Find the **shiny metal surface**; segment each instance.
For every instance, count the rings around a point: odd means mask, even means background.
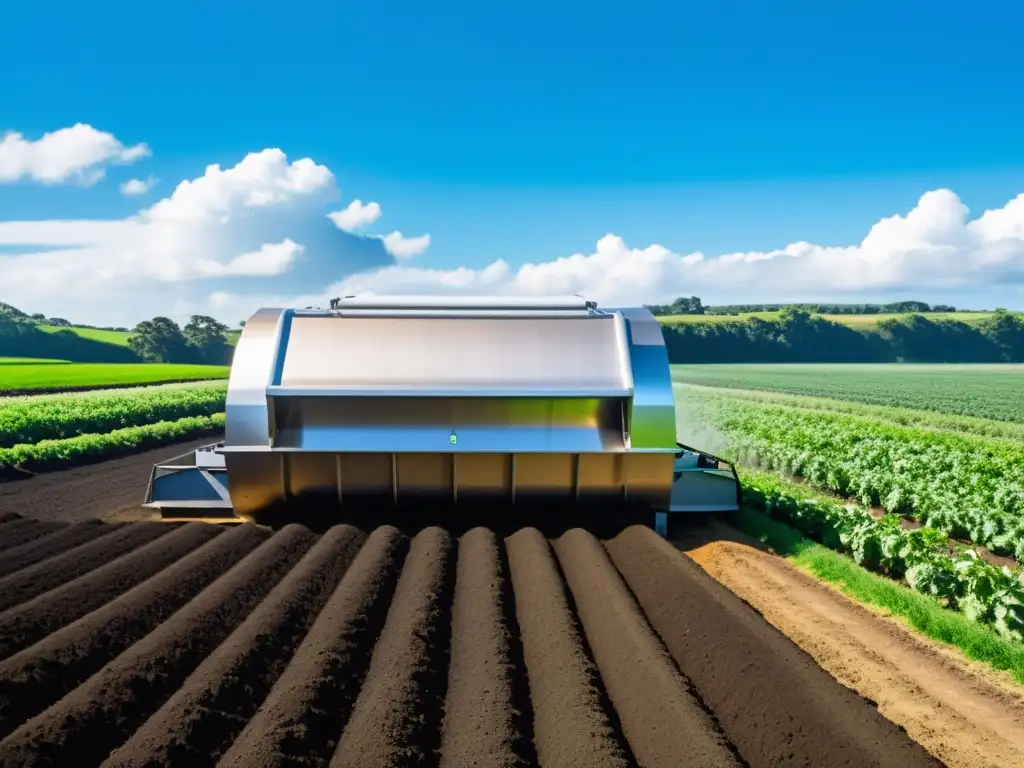
[[[288,317],[287,311],[280,309],[259,309],[247,322],[237,342],[231,365],[226,403],[226,445],[231,446],[261,446],[269,448],[272,430],[267,397],[267,387],[272,384],[282,328]]]
[[[583,298],[356,297],[342,299],[335,310],[262,309],[248,321],[238,342],[229,382],[224,456],[236,515],[254,520],[269,506],[312,497],[332,506],[364,500],[393,503],[432,499],[458,503],[466,500],[635,502],[663,510],[670,508],[675,454],[675,410],[666,349],[656,319],[645,309],[603,310]]]
[[[546,310],[551,311],[584,311],[596,307],[596,303],[579,296],[519,297],[490,296],[486,297],[421,295],[391,296],[368,295],[343,297],[334,312],[343,313],[354,310],[440,310],[460,313],[473,310],[480,310],[489,312],[502,310],[521,311]]]
[[[630,396],[633,383],[628,361],[620,352],[619,315],[523,318],[513,317],[464,317],[295,316],[281,350],[280,373],[273,383],[285,394],[301,394],[302,390],[331,391],[339,395],[369,392],[449,393],[453,396],[498,394],[504,397],[523,390],[541,395],[601,393]]]

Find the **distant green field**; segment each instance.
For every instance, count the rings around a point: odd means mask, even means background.
[[[65,363],[61,361],[44,361],[39,363],[7,364],[0,366],[0,392],[21,392],[80,389],[130,385],[153,384],[163,382],[192,380],[227,379],[230,369],[226,366],[171,364],[72,363]]]
[[[672,365],[672,376],[675,381],[705,386],[778,392],[933,411],[1024,423],[1024,364],[721,364],[717,365]]]
[[[766,320],[778,319],[780,312],[776,311],[735,314],[733,315],[675,315],[658,317],[659,322],[670,325],[684,323],[739,321],[754,317]],[[882,320],[895,319],[908,316],[908,314],[892,314],[834,315],[826,314],[821,317],[859,329],[871,329]],[[956,312],[954,313],[926,313],[925,317],[933,320],[952,319],[971,325],[978,324],[992,316],[994,312]]]
[[[82,337],[101,342],[112,344],[119,346],[127,346],[129,338],[134,335],[129,332],[115,331],[97,329],[72,326],[62,326],[38,325],[39,329],[48,333],[55,333],[64,330],[68,330]]]
[[[49,359],[39,358],[17,357],[0,357],[0,365],[14,365],[37,364],[53,365],[68,364],[69,361]]]
[[[96,341],[124,347],[128,345],[128,340],[134,335],[130,332],[114,331],[72,326],[63,326],[39,325],[40,330],[49,333],[55,333],[62,330],[69,330],[82,337]],[[240,331],[236,329],[228,332],[227,336],[229,344],[236,345]]]

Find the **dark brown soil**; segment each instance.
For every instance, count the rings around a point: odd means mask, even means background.
[[[616,730],[600,691],[597,671],[586,651],[583,638],[565,592],[565,586],[549,543],[537,529],[519,531],[507,540],[509,562],[532,702],[534,707],[534,734],[538,757],[542,764],[582,768],[625,767],[633,764],[628,749]]]
[[[554,545],[572,593],[583,627],[611,701],[620,718],[624,733],[639,763],[644,766],[693,766],[697,768],[738,767],[740,763],[717,724],[694,697],[691,686],[681,675],[650,627],[600,542],[588,532],[576,530],[563,535]]]
[[[106,517],[124,508],[136,508],[143,503],[152,467],[201,446],[222,440],[222,433],[214,433],[200,439],[194,439],[92,465],[45,473],[7,482],[0,482],[0,513],[15,512],[26,518],[47,521],[78,521]],[[0,534],[0,549],[4,548],[2,534]]]
[[[2,615],[25,637],[19,650],[0,662],[0,766],[268,766],[541,766],[596,768],[603,766],[936,766],[935,760],[866,701],[838,683],[752,609],[648,529],[631,528],[602,543],[594,534],[572,530],[551,543],[538,529],[522,529],[506,539],[480,527],[458,537],[448,530],[428,527],[411,538],[390,525],[366,531],[339,525],[320,535],[298,525],[272,532],[249,524],[230,529],[195,522],[117,555],[18,603]],[[4,578],[29,583],[22,575],[85,547],[149,527],[131,523],[73,547],[59,545],[50,559],[39,550]],[[146,578],[140,553],[150,548],[153,559]]]
[[[369,668],[349,720],[330,764],[331,768],[384,768],[428,765],[436,756],[442,708],[445,700],[450,623],[451,589],[454,579],[451,536],[444,530],[433,528],[419,533],[412,541],[381,635],[374,649]]]
[[[441,746],[441,768],[455,768],[476,763],[502,768],[535,764],[535,756],[529,740],[530,725],[526,718],[530,705],[526,686],[516,684],[525,676],[513,615],[514,609],[497,536],[486,528],[478,528],[465,533],[459,543],[457,575],[452,616],[451,656]]]
[[[172,565],[190,552],[216,535],[219,529],[194,522],[171,532],[73,580],[0,613],[0,659],[4,659],[107,603],[113,598]],[[67,556],[94,544],[104,544],[109,537],[102,537],[93,542],[71,551]],[[34,568],[27,568],[21,573],[31,573]]]
[[[124,554],[173,532],[173,528],[156,523],[147,523],[117,529],[108,535],[82,545],[0,579],[0,612],[25,602],[56,588],[97,568]]]
[[[67,524],[55,521],[45,521],[23,518],[15,518],[7,522],[0,524],[0,551],[13,549],[62,529]]]
[[[288,663],[366,538],[355,528],[340,525],[323,536],[234,633],[205,660],[160,710],[103,764],[109,766],[213,766],[254,714]]]
[[[97,520],[90,520],[60,528],[52,533],[16,547],[4,550],[3,556],[0,560],[0,578],[34,564],[55,556],[117,529],[117,524],[105,524]]]
[[[161,573],[118,597],[119,590],[112,588],[111,600],[102,607],[71,623],[0,663],[0,737],[5,736],[21,724],[72,691],[116,656],[146,637],[208,585],[265,540],[268,534],[253,526],[244,526],[223,533]]]
[[[190,673],[254,610],[283,576],[293,567],[315,540],[315,536],[300,526],[289,526],[274,536],[157,628],[48,709],[19,727],[4,740],[4,754],[15,762],[29,765],[38,764],[56,754],[73,755],[77,765],[96,765],[137,730],[185,681]]]
[[[802,650],[765,621],[760,615],[651,530],[634,526],[607,543],[608,551],[648,618],[682,672],[693,682],[707,706],[715,713],[727,736],[750,766],[787,765],[812,767],[829,766],[911,768],[938,764],[928,753],[877,712],[878,708],[837,683]]]
[[[218,764],[223,768],[246,765],[257,765],[269,768],[298,765],[326,766],[331,757],[338,740],[347,723],[370,661],[374,645],[382,630],[409,541],[393,527],[381,527],[373,532],[328,602],[302,644],[259,710]]]

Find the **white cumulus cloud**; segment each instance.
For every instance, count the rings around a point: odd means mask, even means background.
[[[88,186],[95,184],[105,176],[104,166],[111,163],[128,164],[148,156],[151,152],[145,143],[127,147],[111,133],[98,130],[87,124],[79,123],[68,128],[64,128],[45,134],[37,140],[31,140],[17,132],[8,132],[0,138],[0,183],[12,183],[29,180],[45,184],[61,184],[73,181]]]
[[[328,214],[328,218],[340,229],[351,234],[359,233],[368,226],[376,222],[382,214],[381,206],[375,202],[364,204],[360,199],[355,199],[343,210]],[[406,260],[422,254],[429,248],[431,240],[429,234],[413,237],[406,237],[399,231],[394,231],[386,235],[370,234],[366,237],[380,240],[389,254],[398,259]]]
[[[201,177],[181,182],[170,196],[128,218],[117,220],[56,220],[0,222],[0,245],[31,248],[29,252],[0,256],[4,300],[34,306],[52,306],[70,301],[92,310],[118,311],[140,294],[135,292],[158,285],[216,277],[265,277],[285,273],[305,249],[293,239],[265,243],[255,249],[238,247],[254,224],[253,214],[317,198],[331,189],[335,180],[330,170],[306,158],[290,162],[278,148],[249,154],[232,168],[210,165]],[[153,315],[160,307],[138,308],[141,317]],[[73,314],[69,309],[59,313],[51,308],[50,314]],[[114,305],[101,304],[111,298]]]
[[[361,200],[355,199],[343,210],[328,214],[328,218],[340,229],[350,233],[354,233],[376,222],[382,214],[380,205],[375,201],[364,205]]]
[[[856,292],[954,290],[991,286],[1024,284],[1024,194],[970,221],[967,208],[951,190],[941,189],[925,193],[909,213],[883,219],[872,226],[860,243],[838,246],[796,242],[776,250],[729,253],[713,257],[699,252],[681,253],[656,243],[642,248],[632,247],[614,233],[597,240],[595,250],[513,268],[501,259],[481,268],[431,269],[400,264],[349,277],[331,287],[332,295],[356,293],[458,293],[540,295],[581,294],[606,304],[656,303],[691,294],[737,301],[824,297]]]
[[[430,234],[414,237],[404,237],[400,231],[395,231],[389,234],[380,237],[388,253],[399,259],[408,259],[421,254],[430,246]]]
[[[119,191],[125,196],[131,197],[142,195],[149,191],[155,185],[156,180],[152,175],[145,179],[131,179],[119,185]]]

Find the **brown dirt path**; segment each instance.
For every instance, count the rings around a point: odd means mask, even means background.
[[[710,575],[736,593],[811,656],[838,681],[878,704],[881,713],[951,768],[1000,768],[1024,765],[1024,688],[1013,683],[1008,677],[963,658],[960,654],[919,636],[900,623],[869,610],[761,548],[760,544],[721,522],[706,521],[676,536],[675,542]]]

